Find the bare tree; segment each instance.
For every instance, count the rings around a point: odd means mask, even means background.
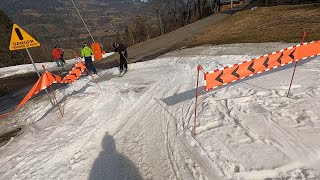
[[[214,13],[218,13],[216,12],[220,11],[220,0],[211,0],[211,5],[213,12]]]
[[[125,29],[124,40],[127,44],[128,45],[133,45],[135,44],[134,29],[135,28],[132,24],[128,24],[130,25],[127,25]]]
[[[161,35],[165,33],[164,28],[165,30],[163,21],[165,13],[165,5],[164,0],[153,0],[152,3],[153,3],[152,5],[154,12],[155,12],[158,23],[159,28],[160,32]]]
[[[192,21],[192,13],[194,9],[195,11],[196,7],[196,0],[189,0],[185,1],[186,12],[186,16],[187,24],[190,24]]]

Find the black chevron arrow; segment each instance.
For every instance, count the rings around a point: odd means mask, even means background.
[[[78,70],[82,71],[81,67],[78,67],[74,69],[80,69]]]
[[[231,74],[236,77],[239,78],[240,76],[237,72],[238,68],[239,70],[239,65]]]
[[[223,75],[223,71],[221,71],[221,72],[215,80],[219,82],[223,83],[223,79],[222,81],[221,77]]]
[[[77,74],[75,74],[77,73],[69,74],[74,76],[77,77]]]
[[[267,69],[268,67],[269,63],[268,65],[269,61],[269,57],[267,57],[263,64]]]
[[[296,49],[293,49],[295,50],[291,53],[290,54],[289,56],[292,58],[293,61],[295,57],[294,54],[294,53]]]
[[[283,51],[280,56],[277,60],[277,63],[278,61],[281,65],[281,59],[283,56]]]
[[[253,73],[255,72],[255,69],[253,69],[254,61],[252,61],[252,62],[247,69]]]

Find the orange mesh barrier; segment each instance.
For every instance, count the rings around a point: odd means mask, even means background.
[[[274,52],[270,54],[259,57],[254,59],[230,66],[227,66],[223,68],[214,70],[213,72],[206,72],[204,75],[205,84],[204,89],[205,91],[210,90],[214,88],[234,82],[238,80],[242,79],[267,71],[295,62],[309,58],[320,55],[320,40],[315,42],[305,43],[301,45],[298,45]]]
[[[20,103],[15,110],[21,109],[20,108],[24,105],[25,105],[28,100],[29,100],[35,95],[45,89],[49,87],[54,83],[71,83],[76,81],[82,74],[85,69],[86,71],[86,68],[84,64],[80,61],[75,64],[75,65],[66,77],[62,79],[60,76],[53,74],[47,71],[45,71],[39,79],[34,85],[28,93]],[[0,119],[4,118],[11,114],[13,112],[10,112],[0,115]]]
[[[29,92],[21,102],[16,109],[18,109],[22,107],[29,99],[41,91],[49,87],[54,83],[71,83],[76,81],[81,75],[86,68],[84,64],[80,61],[78,62],[77,62],[73,68],[66,77],[62,79],[60,76],[56,75],[53,74],[47,71],[44,72],[44,73],[35,84]]]
[[[29,99],[41,91],[52,85],[52,83],[59,82],[61,82],[61,77],[56,75],[51,74],[51,73],[46,71],[39,79],[32,88],[21,102],[16,109],[18,109],[22,107]]]
[[[70,83],[74,82],[78,79],[79,79],[82,74],[85,69],[86,71],[86,68],[84,64],[80,61],[79,60],[68,74],[67,76],[62,79],[61,83]]]

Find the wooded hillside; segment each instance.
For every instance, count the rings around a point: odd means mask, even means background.
[[[11,51],[9,50],[9,46],[12,28],[13,23],[11,19],[1,10],[0,11],[0,43],[0,67],[15,65],[26,63],[27,58],[27,54],[23,51]]]

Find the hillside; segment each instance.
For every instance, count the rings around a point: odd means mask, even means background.
[[[163,54],[167,52],[177,44],[183,42],[187,38],[199,33],[203,32],[207,28],[212,26],[226,17],[230,16],[229,11],[222,13],[217,13],[213,15],[195,22],[194,23],[156,38],[151,39],[147,41],[137,44],[128,48],[129,60],[130,63],[141,61],[149,60],[153,58]],[[0,84],[4,84],[0,89],[0,93],[6,94],[14,90],[19,89],[24,86],[28,84],[33,84],[29,82],[36,82],[37,78],[36,74],[32,73],[26,73],[4,78],[0,78]],[[104,69],[118,66],[118,55],[114,55],[114,56],[95,63],[96,67],[100,70]],[[54,70],[53,72],[58,74],[61,73],[61,70]],[[19,81],[21,82],[19,84],[15,83]],[[33,49],[38,49],[37,47]],[[25,84],[21,83],[25,82]]]
[[[4,10],[6,14],[12,18],[14,22],[19,24],[29,32],[37,37],[41,37],[41,41],[52,46],[57,43],[65,47],[70,47],[75,48],[80,47],[82,42],[90,39],[89,35],[77,13],[71,1],[53,0],[41,0],[37,1],[29,0],[22,1],[16,0],[11,0],[9,1],[0,1],[0,9]],[[110,39],[106,39],[106,37],[116,37],[119,31],[124,31],[125,22],[134,17],[143,10],[144,3],[137,1],[133,1],[123,0],[119,1],[109,0],[93,0],[89,1],[79,0],[74,0],[75,3],[90,29],[95,39],[102,42],[103,44],[110,43]]]
[[[304,31],[308,33],[305,41],[320,40],[320,23],[319,19],[320,15],[320,4],[309,4],[307,5],[289,5],[269,7],[260,7],[238,12],[222,21],[215,26],[209,28],[204,32],[196,35],[188,39],[182,43],[176,45],[174,49],[182,47],[192,47],[200,45],[211,44],[249,43],[272,42],[293,42],[297,43],[301,41],[301,37]]]
[[[303,31],[309,33],[305,41],[320,39],[320,31],[319,16],[320,4],[251,8],[257,5],[249,4],[227,11],[220,12],[166,34],[129,47],[129,71],[123,76],[119,78],[118,54],[95,63],[99,73],[90,76],[84,71],[79,75],[81,68],[74,68],[78,73],[70,72],[68,77],[74,76],[78,79],[71,83],[58,83],[60,78],[42,77],[41,87],[39,91],[20,109],[15,108],[21,101],[38,78],[31,64],[0,68],[0,113],[16,109],[5,116],[0,116],[0,180],[34,179],[103,180],[143,180],[225,180],[315,180],[320,178],[320,81],[320,41],[296,47],[291,43],[276,42],[254,43],[247,42],[281,41],[299,43]],[[54,62],[35,64],[40,69],[44,64],[49,72],[64,77],[78,59],[68,60],[66,68],[56,67]],[[2,15],[0,21],[0,27],[9,35],[12,22],[9,17]],[[91,10],[91,2],[122,4],[115,0],[76,1]],[[294,65],[298,65],[293,79],[290,94],[288,90]],[[51,105],[48,98],[54,99],[56,105]],[[8,36],[3,36],[3,41],[8,41]],[[86,38],[73,37],[80,41]],[[50,92],[47,97],[44,88]],[[211,87],[215,87],[208,91],[202,91]],[[57,0],[59,4],[67,1]],[[7,48],[7,43],[0,47]],[[198,70],[200,64],[203,71]],[[48,4],[56,2],[49,0]],[[247,61],[259,57],[253,61]]]

